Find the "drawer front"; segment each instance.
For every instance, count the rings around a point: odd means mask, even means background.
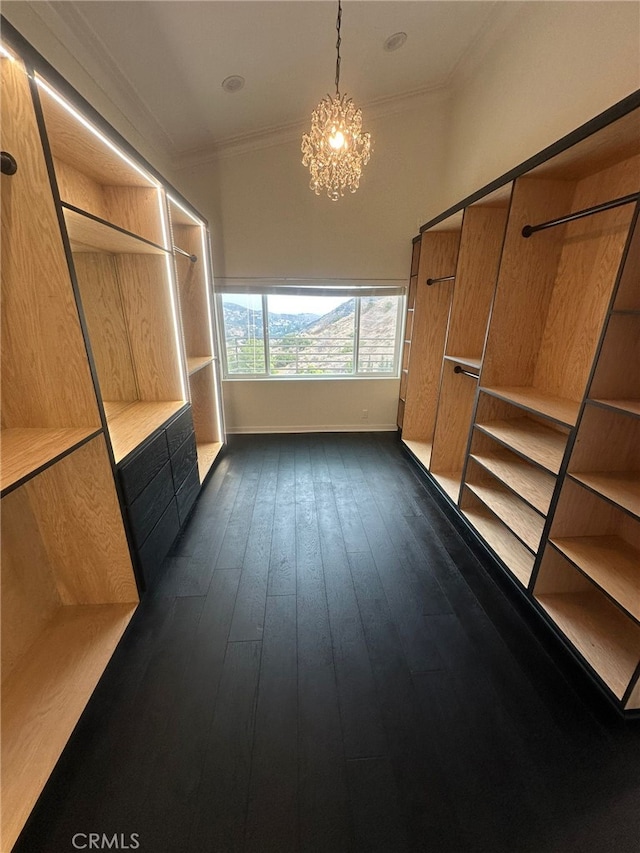
[[[176,452],[194,430],[191,408],[189,407],[184,413],[179,416],[168,425],[166,429],[167,438],[170,456]]]
[[[164,512],[139,551],[139,560],[145,582],[149,586],[154,580],[180,529],[180,524],[176,499],[174,498]]]
[[[137,547],[141,546],[164,511],[174,495],[174,489],[170,463],[168,461],[128,509],[133,537]]]
[[[166,433],[163,429],[153,440],[143,448],[128,462],[119,468],[119,476],[126,504],[130,506],[162,468],[169,459],[169,452]]]
[[[196,463],[192,468],[176,496],[178,507],[180,526],[184,524],[194,504],[199,493],[200,487],[198,468]]]
[[[197,461],[197,451],[195,438],[195,434],[191,433],[187,439],[171,457],[171,464],[175,491],[177,492],[181,487],[192,468]]]

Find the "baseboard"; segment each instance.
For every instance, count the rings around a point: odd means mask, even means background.
[[[246,427],[235,427],[227,428],[227,434],[242,434],[299,433],[364,432],[397,432],[397,424],[376,424],[356,425],[350,424],[348,425],[318,425],[308,426],[304,425],[282,426],[275,426],[271,425]]]

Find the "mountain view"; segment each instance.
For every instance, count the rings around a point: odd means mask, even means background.
[[[268,313],[270,371],[272,375],[350,374],[354,372],[355,326],[356,299],[349,299],[323,315],[307,313]],[[397,297],[361,297],[358,372],[375,373],[393,372],[397,317]],[[234,303],[228,297],[224,301],[224,322],[229,374],[265,373],[265,355],[262,311]]]

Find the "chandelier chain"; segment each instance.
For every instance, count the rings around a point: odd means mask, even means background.
[[[339,90],[340,70],[341,58],[340,54],[341,36],[340,32],[341,28],[342,9],[341,0],[338,0],[338,12],[336,25],[337,35],[336,49],[337,53],[335,82],[336,88],[336,95],[339,96]]]
[[[362,131],[362,113],[349,96],[339,94],[341,55],[340,57],[342,5],[339,0],[336,25],[337,35],[336,50],[337,54],[335,82],[336,92],[332,98],[328,93],[312,112],[310,133],[303,133],[301,144],[302,162],[310,171],[310,188],[318,195],[324,191],[332,201],[337,201],[347,190],[353,194],[359,187],[363,167],[368,163],[371,153],[371,134]]]

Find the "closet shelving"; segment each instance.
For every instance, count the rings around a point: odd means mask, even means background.
[[[172,233],[172,245],[177,279],[183,344],[186,355],[189,395],[192,407],[197,449],[199,478],[203,481],[222,447],[222,428],[219,417],[220,405],[220,389],[216,351],[212,323],[212,304],[208,263],[208,237],[205,224],[173,199],[169,198],[169,210]]]
[[[640,704],[637,670],[640,665],[640,453],[640,414],[636,408],[640,390],[640,378],[637,366],[640,346],[640,256],[640,230],[636,222],[607,324],[564,480],[534,590],[537,600],[625,708],[638,708]]]
[[[54,170],[73,258],[73,263],[94,357],[115,460],[118,464],[186,403],[186,394],[177,327],[177,310],[172,271],[164,187],[155,178],[127,156],[38,76],[37,80]]]
[[[2,510],[1,514],[2,584],[2,850],[10,850],[137,605],[138,594],[92,376],[34,108],[31,85],[23,61],[9,49],[2,49],[2,149],[15,157],[16,173],[2,175]]]
[[[454,501],[458,499],[479,375],[481,368],[488,321],[494,294],[499,261],[506,223],[509,187],[485,200],[483,205],[472,205],[464,211],[455,277],[438,400],[436,421],[430,467],[430,472]]]
[[[153,577],[190,511],[223,438],[209,302],[209,246],[205,222],[194,213],[179,219],[187,206],[163,181],[3,19],[2,74],[2,361],[1,521],[2,579],[2,820],[0,850],[11,849],[139,602],[138,590]],[[185,249],[198,254],[196,284],[177,277],[169,203]],[[198,316],[207,336],[204,344],[193,343]]]
[[[464,210],[450,311],[432,312],[416,303],[412,355],[420,345],[415,329],[444,353],[442,365],[410,362],[407,389],[426,381],[411,374],[429,369],[437,393],[415,407],[412,421],[403,420],[402,439],[415,458],[498,559],[500,565],[621,711],[640,711],[640,370],[640,228],[635,226],[640,188],[640,97],[636,94],[508,176],[422,228],[422,251],[450,221]],[[485,295],[481,297],[477,284],[465,293],[465,272],[478,268],[485,262]],[[494,230],[472,240],[472,222],[494,216]],[[421,455],[413,444],[418,432],[421,423],[429,453]],[[496,192],[501,201],[484,210]]]
[[[420,252],[420,237],[413,239],[409,286],[408,290],[402,357],[401,374],[397,419],[398,428],[402,429],[403,425],[408,377],[414,314],[417,287]]]
[[[428,468],[431,457],[437,410],[440,379],[457,257],[460,239],[460,217],[456,217],[443,225],[442,230],[423,234],[420,243],[417,277],[415,281],[415,298],[413,316],[410,365],[407,379],[403,423],[403,440],[423,465]]]

